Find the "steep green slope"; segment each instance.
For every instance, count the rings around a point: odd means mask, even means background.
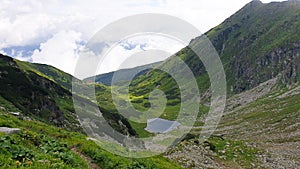
[[[0,134],[0,167],[13,168],[90,168],[93,162],[102,168],[181,168],[162,157],[156,157],[144,159],[134,160],[113,155],[103,150],[92,141],[87,141],[85,135],[83,134],[76,117],[73,105],[72,94],[64,87],[60,86],[57,79],[63,79],[66,74],[58,70],[46,65],[41,65],[46,72],[42,72],[37,65],[19,61],[6,56],[0,55],[0,83],[1,87],[0,96],[0,127],[12,127],[21,128],[22,132],[18,134],[8,135]],[[135,132],[125,118],[116,112],[110,111],[110,104],[105,104],[106,106],[100,108],[102,114],[110,125],[119,132],[128,135],[136,135]],[[82,100],[87,106],[96,104],[80,96],[74,98]],[[97,90],[104,91],[109,88],[102,85],[97,85]],[[53,70],[57,75],[61,75],[64,77],[57,77],[53,74],[53,79],[49,74]],[[17,118],[11,115],[14,112],[21,112]],[[104,133],[108,135],[113,133]],[[61,128],[53,127],[56,126]]]
[[[60,85],[69,90],[71,90],[72,86],[72,80],[73,76],[62,71],[58,69],[48,65],[25,62],[20,61],[15,59],[14,61],[15,61],[20,68],[21,69],[28,72],[33,72],[50,80],[55,82]]]
[[[0,92],[0,106],[7,108],[12,112],[20,112],[20,113],[53,125],[74,131],[82,131],[82,129],[77,118],[74,107],[72,93],[69,91],[72,85],[71,80],[72,76],[50,66],[23,62],[17,60],[0,54],[0,85],[2,90]],[[107,106],[101,109],[102,114],[113,128],[122,133],[126,134],[135,135],[135,132],[125,118],[115,112],[110,111],[109,106]],[[89,104],[95,104],[79,96],[75,97],[78,98]],[[123,123],[119,124],[121,120]],[[105,88],[107,87],[103,86],[101,87]]]
[[[39,75],[32,71],[24,70],[20,68],[16,61],[11,58],[6,56],[0,55],[0,73],[1,71],[0,84],[1,88],[0,95],[3,99],[2,100],[13,105],[23,114],[30,115],[35,118],[39,119],[47,123],[53,124],[57,126],[73,130],[79,130],[80,127],[74,112],[74,108],[72,106],[72,100],[71,93],[66,89],[62,87],[53,81],[49,80],[49,79]]]
[[[253,1],[218,26],[205,34],[211,39],[213,44],[216,48],[225,67],[228,81],[228,86],[233,92],[238,93],[247,89],[253,88],[262,82],[275,77],[282,72],[282,82],[289,85],[299,80],[299,55],[300,49],[299,45],[300,35],[300,1],[275,2],[264,4],[259,1]]]

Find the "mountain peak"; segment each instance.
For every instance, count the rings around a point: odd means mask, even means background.
[[[249,3],[263,3],[259,0],[253,0]]]
[[[247,6],[255,7],[263,4],[264,3],[259,0],[253,0],[246,5]]]

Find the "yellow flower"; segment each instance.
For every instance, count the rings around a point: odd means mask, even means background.
[[[21,163],[19,161],[16,161],[15,163],[18,167]]]
[[[32,165],[33,163],[30,161],[27,162],[28,165]]]

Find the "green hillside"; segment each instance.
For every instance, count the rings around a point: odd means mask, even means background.
[[[72,80],[73,76],[62,71],[58,69],[48,65],[40,64],[33,64],[28,62],[24,62],[16,60],[15,61],[20,68],[20,69],[24,70],[28,72],[33,72],[50,80],[55,82],[60,85],[66,89],[71,90],[72,86]]]
[[[129,79],[132,75],[136,75],[133,77],[136,78],[140,76],[145,74],[154,67],[160,64],[162,62],[158,62],[150,64],[149,64],[136,67],[132,68],[125,69],[121,69],[116,71],[102,74],[95,76],[96,77],[85,78],[84,81],[89,82],[95,82],[101,84],[103,84],[107,86],[111,86],[114,75],[117,74],[119,79],[114,79],[114,83],[116,84],[121,82],[131,80]]]
[[[59,85],[54,81],[49,79],[43,74],[39,75],[34,69],[27,66],[25,70],[18,64],[26,65],[24,64],[30,65],[32,64],[23,63],[16,61],[11,58],[6,56],[0,55],[0,67],[1,75],[0,82],[1,88],[0,95],[2,99],[0,99],[4,102],[0,105],[4,104],[9,103],[14,106],[15,110],[16,111],[26,115],[29,115],[33,117],[49,124],[53,124],[57,126],[72,130],[80,130],[79,123],[74,113],[74,109],[72,105],[72,99],[70,91],[63,87]]]
[[[22,62],[0,54],[0,70],[1,74],[0,79],[0,85],[2,90],[0,92],[0,106],[4,107],[13,112],[18,112],[22,114],[49,124],[52,124],[58,127],[74,131],[83,131],[76,116],[74,107],[72,93],[70,92],[72,84],[71,85],[72,76],[61,71],[51,66]],[[129,131],[130,134],[135,135],[135,132],[132,130],[130,125],[124,122],[126,129],[119,124],[119,120],[126,121],[121,115],[110,111],[104,108],[101,108],[103,115],[117,131],[122,132]],[[78,96],[77,98],[85,99]]]
[[[19,128],[23,131],[17,134],[7,135],[0,133],[0,168],[18,168],[47,169],[60,168],[69,169],[74,168],[78,169],[93,168],[93,169],[108,168],[132,169],[137,168],[160,168],[158,169],[170,168],[179,169],[181,167],[161,156],[144,159],[130,159],[114,155],[100,148],[97,144],[90,140],[87,140],[87,136],[80,133],[67,131],[35,120],[28,120],[10,115],[7,110],[0,110],[0,126],[13,127]]]

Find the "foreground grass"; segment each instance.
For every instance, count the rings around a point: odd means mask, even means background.
[[[8,135],[0,134],[0,168],[58,168],[62,169],[75,168],[81,169],[89,167],[88,161],[78,154],[78,152],[91,160],[91,162],[96,164],[103,169],[108,168],[181,168],[177,165],[172,163],[168,160],[161,156],[144,159],[130,159],[114,155],[102,149],[92,141],[88,141],[85,135],[80,133],[67,131],[36,121],[32,121],[22,120],[21,118],[15,117],[2,110],[0,112],[0,126],[21,128],[22,132],[18,134]]]

